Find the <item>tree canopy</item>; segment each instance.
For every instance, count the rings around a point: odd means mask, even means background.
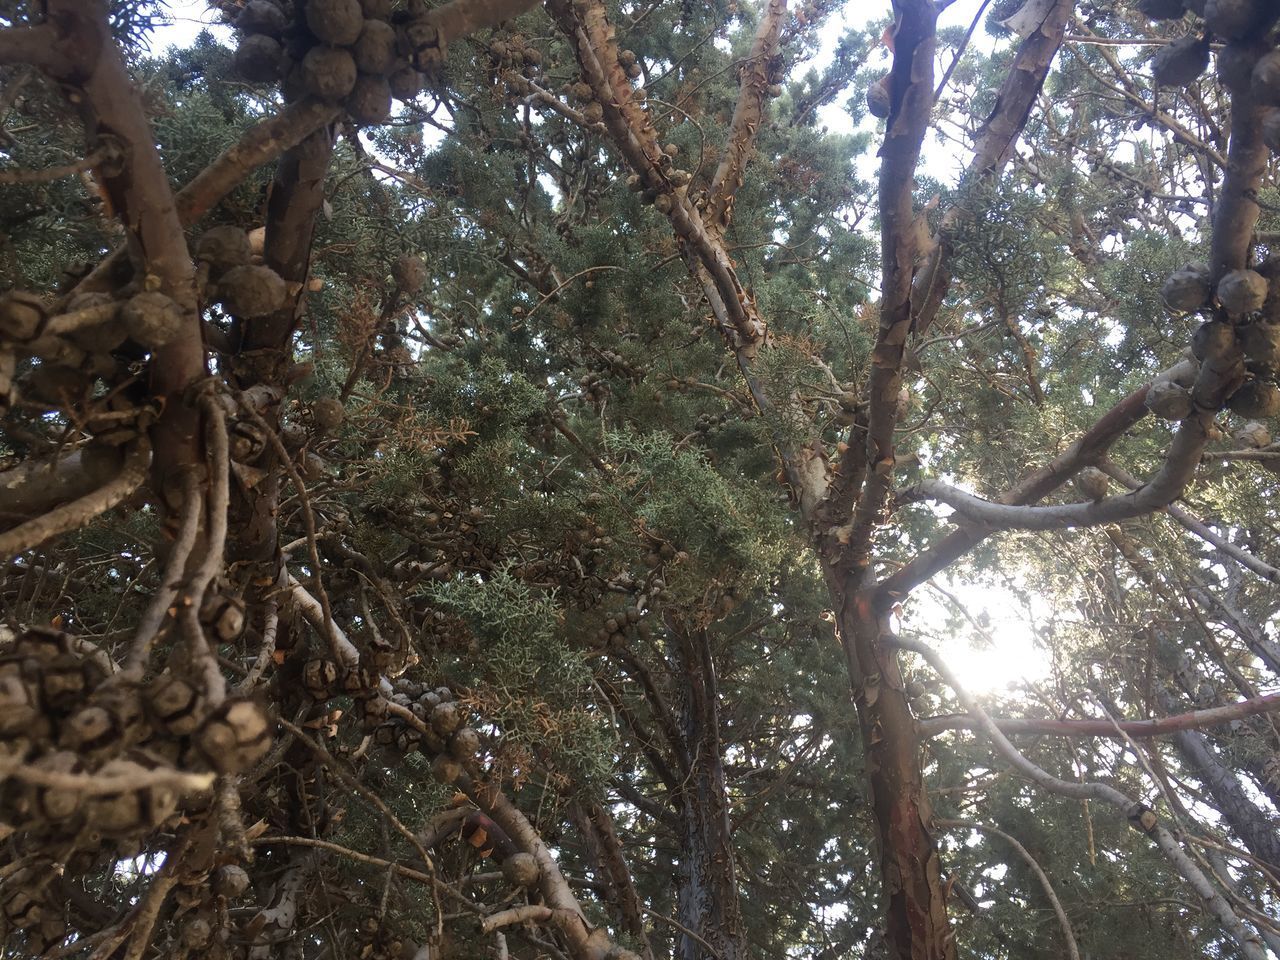
[[[0,0],[0,913],[7,957],[281,960],[641,960],[1280,957],[1280,541],[1280,443],[1280,8],[1271,0],[897,0],[871,13],[834,0],[210,0],[221,29],[158,55],[162,0]],[[966,690],[961,660],[993,634],[983,589],[1007,602],[1022,645],[1045,655],[1046,676],[1002,692]]]

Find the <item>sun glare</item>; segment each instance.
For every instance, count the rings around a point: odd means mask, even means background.
[[[1004,693],[1021,685],[1042,680],[1050,674],[1052,664],[1048,651],[1036,641],[1032,618],[1041,612],[1034,609],[1028,610],[1025,601],[1011,590],[995,584],[961,583],[922,589],[912,600],[899,625],[901,630],[921,637],[941,654],[966,688],[975,693]]]

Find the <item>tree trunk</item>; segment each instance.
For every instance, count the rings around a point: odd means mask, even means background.
[[[685,679],[680,699],[678,718],[691,760],[690,776],[681,792],[683,832],[681,838],[681,886],[678,899],[678,921],[698,937],[682,931],[679,936],[676,954],[678,960],[714,960],[700,939],[711,946],[719,960],[742,960],[745,954],[719,730],[718,687],[708,635],[705,629],[686,630],[671,630],[675,659]]]
[[[1193,770],[1213,799],[1214,805],[1235,834],[1252,854],[1267,864],[1273,877],[1280,878],[1280,837],[1264,813],[1249,798],[1233,773],[1221,760],[1205,735],[1197,731],[1180,731],[1174,735],[1174,742],[1183,759]]]
[[[858,575],[827,571],[836,603],[837,630],[846,658],[864,746],[869,800],[876,828],[885,915],[885,937],[889,956],[897,960],[955,960],[955,947],[947,917],[938,849],[930,829],[931,811],[926,794],[920,762],[921,747],[895,652],[885,641],[893,637],[888,613],[876,610],[871,593],[858,590]]]

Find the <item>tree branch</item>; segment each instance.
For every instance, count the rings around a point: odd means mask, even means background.
[[[1221,725],[1250,716],[1280,711],[1280,693],[1273,693],[1223,706],[1198,710],[1172,716],[1135,721],[1087,720],[1063,720],[1028,718],[990,718],[1005,734],[1054,735],[1087,737],[1144,738],[1161,736],[1187,730],[1196,730]],[[975,730],[981,727],[980,721],[969,715],[959,714],[918,720],[917,727],[922,737],[932,737],[949,730]]]
[[[1043,22],[1022,41],[997,95],[996,108],[979,129],[966,176],[970,182],[988,181],[997,177],[1011,156],[1062,42],[1066,24],[1075,0],[1059,0],[1048,11]],[[929,329],[950,288],[951,245],[948,236],[963,214],[961,207],[951,207],[943,218],[938,242],[913,281],[914,332],[920,337]]]
[[[52,72],[62,72],[69,68],[69,63],[57,46],[60,35],[58,28],[50,22],[38,25],[0,29],[0,65],[27,64]]]
[[[999,837],[1009,844],[1028,865],[1036,876],[1055,913],[1063,933],[1069,957],[1073,960],[1080,960],[1080,952],[1068,917],[1048,877],[1038,862],[1024,846],[1013,836],[992,826],[985,825],[974,821],[954,819],[938,819],[934,822],[941,827],[965,828],[992,834]]]
[[[168,510],[165,494],[179,473],[200,464],[200,435],[197,412],[184,402],[186,388],[206,373],[201,323],[197,308],[193,266],[166,172],[139,94],[128,73],[121,54],[110,33],[106,5],[102,0],[47,0],[48,16],[59,32],[56,48],[66,63],[48,70],[72,95],[69,99],[80,115],[90,144],[106,133],[121,143],[121,162],[98,170],[98,180],[119,217],[136,274],[148,278],[148,289],[156,289],[176,301],[182,312],[182,329],[170,343],[154,351],[149,368],[151,394],[164,404],[153,430],[155,490]]]
[[[1247,960],[1266,960],[1268,955],[1256,936],[1243,922],[1220,892],[1148,807],[1128,797],[1109,785],[1097,782],[1070,782],[1053,776],[1026,758],[1007,738],[974,697],[967,692],[947,665],[932,649],[916,639],[898,638],[898,645],[923,657],[944,679],[999,753],[1018,771],[1048,791],[1075,799],[1101,801],[1120,810],[1135,828],[1143,831],[1183,877],[1230,936],[1236,941]]]
[[[1271,583],[1280,583],[1280,570],[1242,549],[1214,531],[1207,525],[1177,505],[1172,503],[1165,507],[1165,512],[1191,533],[1213,546],[1223,554]],[[1102,470],[1122,484],[1136,490],[1142,483],[1118,465],[1104,460],[1100,466]]]
[[[104,512],[124,501],[145,481],[148,466],[151,461],[151,445],[146,439],[140,437],[131,443],[126,451],[122,466],[116,476],[95,490],[61,506],[55,508],[0,534],[0,556],[10,557],[37,546],[51,538],[82,527]]]
[[[787,13],[786,0],[767,0],[747,59],[740,68],[740,92],[734,110],[725,147],[711,184],[705,219],[709,231],[717,235],[723,234],[731,220],[734,194],[742,183],[744,172],[754,146],[757,131],[764,118],[775,54],[782,25]]]
[[[867,471],[840,564],[858,570],[868,566],[873,532],[886,518],[895,460],[893,438],[902,383],[902,360],[912,322],[911,286],[917,258],[919,232],[912,200],[915,172],[933,106],[933,68],[937,11],[929,0],[894,3],[899,16],[890,81],[891,106],[881,156],[879,190],[882,266],[880,317],[867,391],[869,408],[866,442]]]

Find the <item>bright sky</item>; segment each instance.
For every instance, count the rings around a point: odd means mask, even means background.
[[[913,594],[903,626],[940,649],[963,684],[976,692],[1002,692],[1015,684],[1047,678],[1050,668],[1049,653],[1035,644],[1027,613],[1013,592],[998,585],[949,582],[942,584],[981,626],[981,630],[967,628],[963,637],[941,636],[940,625],[956,613],[953,603],[926,586]],[[228,43],[233,34],[203,0],[167,0],[172,22],[156,31],[154,43],[157,52],[169,45],[188,45],[202,29],[208,28]],[[848,0],[841,17],[829,20],[817,63],[829,60],[844,28],[888,16],[890,0]],[[965,159],[953,145],[931,136],[926,143],[922,164],[929,174],[944,182],[957,180]],[[968,26],[984,0],[955,0],[940,17],[939,26]],[[835,132],[852,131],[852,124],[842,98],[820,110],[819,119]],[[870,150],[858,169],[860,174],[873,180],[878,160]],[[882,49],[877,53],[887,70],[890,54]],[[1045,611],[1030,611],[1039,620]]]

